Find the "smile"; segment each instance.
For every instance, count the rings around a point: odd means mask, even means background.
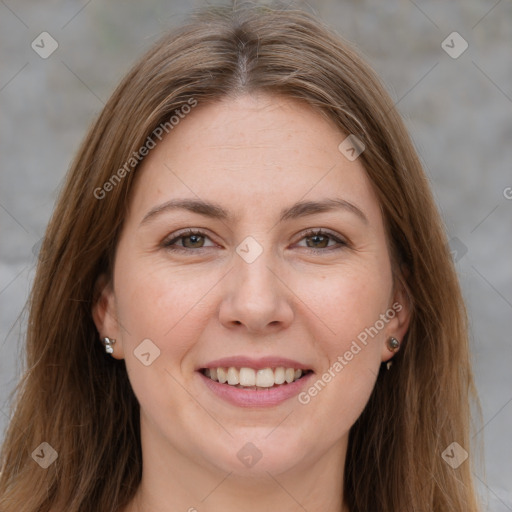
[[[201,368],[197,372],[202,381],[214,396],[234,406],[246,408],[275,407],[297,395],[307,387],[308,383],[314,375],[314,371],[307,369],[284,366],[252,368],[248,366],[237,367],[233,366],[213,366],[209,368]]]
[[[218,367],[214,368],[205,368],[201,370],[202,374],[214,381],[236,387],[251,390],[262,390],[292,383],[300,379],[311,371],[299,369],[282,367],[270,368],[256,369],[245,367],[238,368],[232,367]]]

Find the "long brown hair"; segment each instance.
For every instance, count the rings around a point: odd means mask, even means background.
[[[142,458],[139,425],[139,405],[131,388],[124,362],[105,356],[91,314],[98,275],[111,274],[114,253],[138,167],[126,168],[120,180],[111,179],[158,127],[192,100],[201,105],[243,92],[262,91],[306,102],[337,125],[341,133],[356,135],[366,146],[360,157],[379,199],[385,221],[396,281],[405,285],[413,309],[409,330],[389,372],[382,368],[369,402],[350,432],[343,487],[351,512],[433,512],[475,512],[480,509],[471,474],[475,459],[470,444],[470,399],[478,406],[469,357],[466,313],[443,227],[426,178],[400,116],[376,76],[347,44],[307,12],[276,6],[205,8],[186,24],[166,35],[137,63],[119,85],[87,135],[71,167],[47,229],[30,298],[24,374],[15,391],[17,395],[1,452],[0,505],[2,512],[39,512],[65,510],[69,512],[118,512],[132,499],[142,476]],[[454,441],[471,454],[458,468],[452,468],[440,454]],[[55,462],[43,470],[30,454],[45,441],[59,454]],[[98,193],[110,179],[107,193]]]

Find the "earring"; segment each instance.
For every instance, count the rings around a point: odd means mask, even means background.
[[[400,347],[400,343],[396,338],[392,337],[391,336],[387,342],[387,345],[388,349],[392,352],[396,352],[399,348]]]
[[[392,337],[390,337],[387,342],[387,346],[388,348],[391,352],[395,352],[399,349],[400,345],[400,343],[396,338]],[[390,360],[386,362],[386,367],[389,371],[394,361]]]
[[[109,354],[112,354],[114,350],[112,346],[116,341],[115,339],[111,339],[107,337],[104,337],[102,341],[105,347],[105,352]]]

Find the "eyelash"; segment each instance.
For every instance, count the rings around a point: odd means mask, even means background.
[[[202,247],[195,249],[180,247],[174,244],[177,241],[194,235],[209,238],[205,232],[199,230],[189,229],[181,233],[171,239],[165,240],[161,245],[167,250],[173,252],[179,252],[186,253],[192,251],[196,252],[202,249],[208,249],[212,246]],[[348,246],[348,243],[328,231],[321,229],[312,229],[302,233],[302,237],[299,241],[303,240],[305,238],[316,236],[326,236],[338,243],[338,246],[322,248],[318,248],[302,247],[305,249],[314,253],[325,252],[342,249]]]

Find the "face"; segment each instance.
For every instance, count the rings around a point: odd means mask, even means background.
[[[394,289],[382,213],[360,159],[349,161],[337,147],[347,136],[317,112],[293,100],[264,95],[246,95],[207,105],[199,105],[147,156],[139,173],[116,252],[113,280],[104,284],[101,298],[94,308],[94,318],[100,335],[116,338],[113,357],[125,360],[130,382],[140,404],[143,451],[182,460],[181,472],[194,468],[254,477],[305,471],[322,462],[334,472],[344,458],[348,433],[369,399],[381,364],[393,356],[385,344],[390,335],[402,340],[407,328],[408,312],[400,290]]]

